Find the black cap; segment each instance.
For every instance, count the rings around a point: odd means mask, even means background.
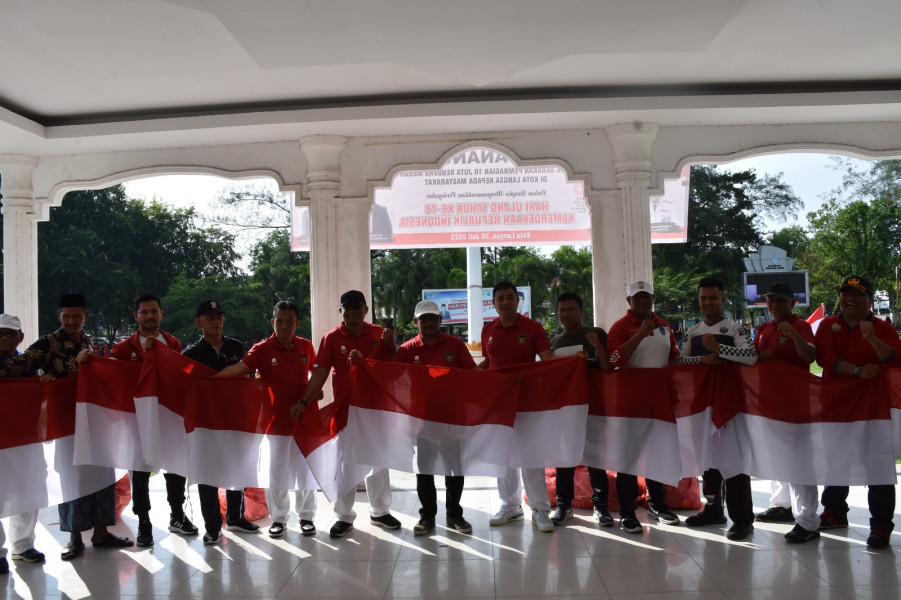
[[[201,302],[197,309],[196,316],[199,317],[203,315],[215,313],[223,313],[225,312],[220,303],[214,300],[209,299]]]
[[[762,295],[767,296],[773,296],[789,300],[793,300],[794,298],[792,290],[790,286],[785,282],[779,281],[771,285],[769,289]]]
[[[852,275],[844,280],[838,291],[840,292],[846,288],[853,288],[872,296],[872,287],[868,281],[864,278]]]
[[[62,294],[60,298],[59,308],[86,308],[87,306],[86,300],[84,295],[75,293],[70,293],[68,294]]]
[[[365,306],[366,302],[365,297],[361,291],[355,290],[351,290],[342,294],[340,298],[340,306],[344,306],[353,303],[357,303]]]

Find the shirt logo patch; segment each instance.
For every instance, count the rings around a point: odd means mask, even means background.
[[[841,325],[838,323],[833,323],[831,327],[831,331],[834,332],[840,332],[841,330]]]
[[[372,340],[370,344],[372,346],[370,347],[375,347],[377,345],[378,341],[379,340]]]
[[[518,334],[517,337],[517,342],[520,344],[525,344],[527,340],[527,338],[526,334]]]
[[[420,357],[417,355],[415,355],[414,358],[414,364],[420,364]]]
[[[304,354],[300,354],[299,357],[302,363],[306,364],[308,363],[308,355]]]
[[[273,367],[277,365],[277,360],[276,358],[272,358],[271,362]]]
[[[453,363],[454,361],[455,355],[454,357],[454,352],[447,352],[444,354],[445,360],[449,363]]]
[[[728,333],[728,328],[725,326],[723,326],[719,329],[720,333],[724,334]]]
[[[348,352],[346,346],[342,345],[340,348],[340,352],[343,354],[347,354]]]
[[[488,342],[489,344],[493,342],[493,336],[489,336]]]

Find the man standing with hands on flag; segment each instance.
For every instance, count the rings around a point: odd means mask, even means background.
[[[499,317],[484,325],[481,335],[482,350],[484,358],[478,366],[483,369],[491,369],[534,362],[536,355],[542,360],[551,359],[553,355],[548,337],[541,324],[518,313],[519,297],[516,286],[507,280],[495,284],[491,300]],[[491,525],[500,526],[523,518],[522,499],[523,484],[532,509],[532,522],[541,532],[553,532],[554,525],[550,518],[550,502],[543,468],[525,468],[521,470],[522,484],[520,478],[520,468],[508,468],[506,476],[498,479],[498,489],[502,507],[488,520]]]
[[[203,331],[200,339],[186,348],[181,354],[218,371],[240,361],[244,355],[244,347],[240,341],[223,335],[224,311],[220,302],[213,300],[205,300],[197,307],[195,323]],[[198,484],[198,492],[206,531],[202,542],[207,545],[217,544],[220,538],[222,524],[218,488],[210,485]],[[226,530],[248,533],[257,533],[260,527],[248,521],[244,515],[244,490],[226,490]]]
[[[10,517],[10,531],[12,559],[32,563],[45,561],[45,555],[34,548],[35,534],[35,528],[39,511],[35,510],[14,515]],[[19,354],[17,347],[24,339],[20,320],[16,315],[0,314],[0,365],[4,364],[7,360]],[[6,558],[7,551],[5,547],[6,533],[0,522],[0,574],[9,573],[9,565]],[[36,374],[32,372],[25,372],[20,375],[27,378]]]
[[[159,329],[164,314],[159,297],[146,293],[135,297],[133,317],[138,324],[138,330],[129,337],[115,344],[110,351],[110,357],[114,359],[142,363],[146,352],[154,343],[181,354],[182,345],[179,339]],[[137,545],[144,547],[153,545],[152,524],[148,516],[151,506],[149,492],[150,472],[134,471],[130,473],[132,486],[133,511],[138,518],[138,532],[136,540]],[[186,478],[180,475],[168,472],[164,474],[170,511],[169,531],[185,535],[196,535],[198,530],[185,515],[184,508],[186,496]]]
[[[699,304],[704,320],[692,326],[686,331],[678,363],[715,365],[722,359],[748,365],[756,364],[757,354],[746,328],[739,322],[725,318],[723,311],[725,301],[724,286],[721,280],[711,277],[705,277],[698,283],[698,294]],[[703,492],[707,502],[702,511],[685,519],[689,527],[724,524],[726,520],[723,509],[725,492],[725,503],[733,523],[727,534],[728,539],[735,541],[744,539],[753,533],[754,517],[749,474],[739,474],[724,480],[719,470],[710,468],[703,473]]]
[[[350,404],[350,353],[355,349],[366,357],[384,360],[390,360],[395,351],[393,332],[364,321],[369,309],[363,293],[355,289],[341,294],[339,312],[343,318],[343,322],[324,336],[321,341],[316,356],[313,373],[303,398],[291,408],[292,417],[297,418],[320,393],[331,371],[335,402]],[[401,523],[389,513],[392,500],[388,469],[377,467],[366,476],[365,481],[370,508],[370,524],[390,530],[400,529]],[[356,514],[353,509],[356,488],[353,486],[342,492],[335,503],[334,510],[337,521],[330,529],[330,538],[341,538],[351,531]],[[344,481],[348,485],[354,482]]]
[[[873,288],[867,280],[857,276],[850,276],[844,280],[839,290],[840,314],[823,319],[815,336],[817,357],[817,362],[823,369],[824,381],[857,378],[866,380],[881,377],[884,369],[890,366],[901,366],[901,342],[893,326],[874,316],[871,309],[873,301]],[[895,485],[869,485],[868,502],[871,518],[867,545],[875,550],[887,547],[894,527]],[[825,486],[821,500],[825,509],[820,516],[820,529],[848,528],[848,486]]]
[[[264,382],[288,384],[299,387],[301,391],[305,391],[309,374],[315,361],[315,352],[310,341],[294,334],[300,322],[298,305],[291,301],[280,301],[274,307],[271,323],[274,332],[269,338],[254,345],[242,360],[220,371],[219,375],[230,376],[242,376],[256,370]],[[272,522],[268,532],[271,538],[282,538],[287,530],[290,502],[288,490],[268,488],[266,492],[267,505]],[[301,533],[305,536],[315,535],[316,530],[313,520],[316,510],[316,489],[306,489],[295,492],[295,507],[299,517]],[[271,467],[276,470],[276,465],[287,468],[290,463],[289,458],[290,448],[285,444],[272,448]],[[289,409],[284,403],[284,398],[275,397],[273,426],[278,419],[280,427],[286,425],[283,421],[289,417]],[[282,441],[294,445],[294,438],[289,436],[282,440],[274,440],[270,436],[270,444]]]
[[[418,303],[414,310],[414,321],[417,325],[419,333],[415,338],[401,345],[394,358],[395,362],[441,367],[449,367],[465,369],[474,369],[476,365],[466,345],[458,338],[441,332],[442,312],[434,301],[425,300]],[[421,518],[413,527],[414,534],[418,536],[425,535],[434,528],[437,512],[437,493],[433,474],[421,474],[417,476],[417,493],[422,507],[420,511]],[[464,519],[462,507],[460,503],[464,485],[464,476],[449,476],[445,477],[446,495],[446,520],[448,526],[461,533],[471,533],[472,525]]]
[[[796,302],[791,288],[787,283],[780,281],[773,284],[764,295],[767,303],[767,308],[773,319],[762,324],[754,341],[759,361],[782,360],[809,371],[809,367],[816,357],[813,332],[809,323],[791,312]],[[763,522],[796,521],[796,526],[784,536],[789,543],[802,543],[819,537],[819,519],[817,513],[817,486],[791,484],[787,482],[773,481],[769,509],[755,516],[756,520]],[[780,497],[788,494],[789,510],[781,504]],[[809,403],[809,398],[794,398],[787,401]]]

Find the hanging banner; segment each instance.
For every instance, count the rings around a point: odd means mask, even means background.
[[[687,239],[687,227],[690,175],[690,166],[684,166],[678,179],[664,179],[664,194],[650,196],[651,239],[652,243],[685,243]]]
[[[423,289],[422,294],[422,300],[432,300],[438,304],[441,312],[442,324],[468,324],[468,294],[466,289]],[[492,302],[492,288],[482,289],[482,321],[494,320],[498,316]],[[519,297],[519,305],[517,312],[527,317],[531,317],[531,291],[530,286],[517,287],[517,293]]]
[[[568,181],[565,169],[552,164],[519,166],[509,156],[492,148],[474,147],[456,153],[436,169],[402,171],[396,174],[389,188],[376,189],[370,221],[370,244],[372,248],[473,247],[578,244],[590,242],[590,219],[582,181]],[[309,208],[296,207],[292,216],[292,250],[309,250]]]

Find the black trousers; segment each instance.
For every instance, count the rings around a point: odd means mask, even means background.
[[[151,508],[149,493],[149,483],[151,472],[132,471],[130,475],[132,490],[133,513],[139,517],[146,516]],[[184,510],[186,482],[185,478],[179,475],[171,473],[164,473],[167,492],[167,500],[170,507],[170,517],[179,518],[184,516]]]
[[[724,480],[722,474],[717,469],[709,469],[703,473],[703,492],[708,503],[715,509],[723,510],[725,494],[725,503],[729,516],[733,523],[747,525],[754,523],[753,505],[751,495],[750,475],[740,474]]]
[[[625,518],[627,516],[634,516],[636,507],[636,499],[638,495],[638,479],[636,475],[624,473],[618,473],[616,482],[617,494],[620,506],[620,515]],[[646,478],[646,484],[649,495],[649,503],[656,510],[667,509],[665,484],[652,480]]]
[[[871,516],[870,523],[871,528],[879,528],[891,534],[894,528],[893,519],[896,504],[895,491],[895,486],[889,485],[870,485],[868,489],[868,504]],[[849,492],[849,486],[826,486],[823,491],[821,501],[824,507],[837,514],[846,515],[849,510],[847,499]]]
[[[424,520],[434,521],[437,514],[437,493],[434,476],[426,474],[417,474],[417,492],[421,504],[420,515]],[[446,513],[448,517],[455,517],[462,518],[463,510],[460,502],[464,486],[464,476],[444,476],[446,491]]]
[[[609,483],[606,470],[592,467],[588,467],[589,479],[593,493],[591,499],[593,506],[599,509],[607,510],[607,506],[609,490]],[[562,468],[558,467],[556,471],[556,504],[570,507],[574,498],[574,481],[575,467]]]

